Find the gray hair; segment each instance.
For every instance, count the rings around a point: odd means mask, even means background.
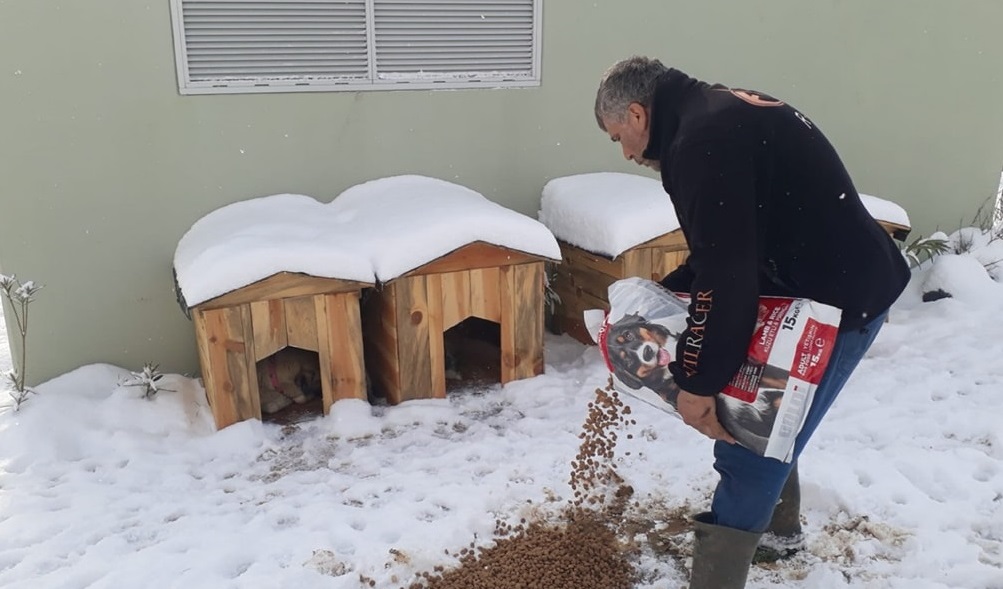
[[[613,64],[602,76],[595,100],[595,116],[600,128],[605,131],[604,118],[620,121],[624,119],[628,106],[635,101],[646,108],[650,107],[658,77],[669,69],[659,61],[641,56],[633,56]]]

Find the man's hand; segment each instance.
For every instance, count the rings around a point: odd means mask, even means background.
[[[732,435],[727,432],[718,420],[716,412],[716,401],[714,396],[700,396],[681,390],[677,398],[677,409],[684,422],[709,438],[726,442],[732,445],[736,442]]]

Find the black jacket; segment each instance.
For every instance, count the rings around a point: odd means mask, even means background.
[[[805,297],[843,309],[841,331],[858,329],[889,308],[908,282],[910,270],[890,237],[865,209],[840,158],[817,126],[797,110],[764,94],[703,83],[671,69],[660,80],[650,110],[650,140],[643,157],[661,162],[661,180],[673,203],[690,251],[688,261],[661,281],[670,290],[692,293],[689,322],[670,369],[682,389],[700,395],[712,395],[723,389],[746,358],[761,295]]]

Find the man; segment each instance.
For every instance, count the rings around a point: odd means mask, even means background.
[[[625,158],[660,172],[662,183],[671,199],[691,252],[685,264],[662,279],[663,286],[692,294],[689,325],[680,339],[675,361],[668,366],[681,390],[677,405],[684,422],[714,440],[715,469],[720,473],[710,512],[697,515],[691,589],[728,589],[744,587],[749,567],[764,532],[771,532],[788,547],[800,543],[799,491],[795,461],[844,384],[873,341],[890,307],[909,279],[908,267],[891,239],[864,208],[848,174],[833,147],[810,119],[790,106],[765,94],[704,83],[649,58],[633,57],[614,64],[603,76],[597,94],[594,113],[601,129],[620,145]],[[716,417],[714,395],[727,384],[744,360],[757,318],[758,298],[764,295],[805,297],[843,309],[839,333],[829,364],[797,440],[792,464],[762,457],[738,445]]]

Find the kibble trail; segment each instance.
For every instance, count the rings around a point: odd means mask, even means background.
[[[573,497],[562,513],[563,525],[523,520],[515,526],[496,519],[496,543],[491,547],[463,550],[453,556],[459,557],[459,566],[449,571],[436,570],[419,574],[417,579],[400,589],[630,589],[636,577],[626,547],[617,537],[626,507],[634,491],[617,472],[614,464],[618,432],[626,425],[635,423],[627,417],[631,409],[624,404],[610,382],[605,389],[596,389],[596,399],[588,405],[588,414],[582,428],[579,450],[571,465],[570,481]]]

